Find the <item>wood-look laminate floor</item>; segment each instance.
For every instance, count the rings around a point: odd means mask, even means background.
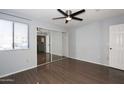
[[[26,71],[10,76],[0,79],[0,83],[19,84],[23,84],[21,83],[27,84],[25,83],[33,84],[31,83],[35,84],[37,83],[44,84],[95,84],[93,83],[98,84],[98,83],[102,84],[106,83],[107,84],[116,83],[121,84],[119,83],[124,83],[124,71],[119,70],[103,66],[90,63],[68,58],[63,60],[54,62],[46,65],[42,66]]]

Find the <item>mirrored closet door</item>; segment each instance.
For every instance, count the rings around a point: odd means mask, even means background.
[[[38,28],[37,35],[37,64],[40,65],[46,63],[58,61],[63,59],[64,57],[65,59],[66,47],[66,42],[67,44],[66,40],[66,36],[65,32],[56,31],[48,30],[40,28]]]
[[[63,36],[63,32],[57,31],[51,31],[51,51],[52,57],[52,61],[56,61],[60,60],[64,58],[64,54],[63,56],[64,52],[63,54],[64,50],[63,47],[64,49]]]
[[[37,65],[40,65],[46,63],[51,62],[51,56],[50,43],[50,35],[49,31],[42,29],[37,29]]]

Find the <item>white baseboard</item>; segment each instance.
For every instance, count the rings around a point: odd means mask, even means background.
[[[6,77],[11,75],[16,74],[20,72],[21,72],[32,69],[33,68],[37,67],[38,66],[34,66],[27,68],[23,69],[13,72],[6,74],[0,76],[0,78]]]
[[[119,68],[113,67],[109,65],[96,62],[89,61],[83,60],[77,58],[71,57],[67,57],[70,58],[77,60],[86,62],[99,65],[109,67],[114,69],[118,69],[119,70],[124,71],[124,70]]]
[[[67,57],[70,58],[77,60],[86,62],[94,64],[102,65],[103,66],[112,67],[110,66],[109,65],[96,62],[89,61],[83,60],[77,58],[71,57]]]
[[[71,57],[67,57],[70,58],[77,60],[86,62],[99,65],[108,67],[120,70],[124,71],[124,70],[119,68],[115,67],[109,65],[96,62],[88,61],[77,58]]]

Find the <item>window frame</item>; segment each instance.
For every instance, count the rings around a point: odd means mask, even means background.
[[[1,51],[11,51],[22,50],[26,50],[30,49],[30,45],[29,40],[30,39],[29,36],[30,33],[29,32],[30,28],[29,30],[29,23],[17,21],[7,19],[1,18],[0,19],[1,20],[3,20],[12,22],[12,49],[4,50],[0,50]],[[15,33],[14,35],[15,32],[14,25],[16,23],[26,24],[28,29],[27,30],[27,38],[28,44],[27,48],[23,48],[25,49],[21,48],[23,49],[15,49],[14,45],[14,41],[15,41],[14,37]]]

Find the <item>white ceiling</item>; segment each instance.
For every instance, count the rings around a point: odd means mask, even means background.
[[[105,19],[111,17],[122,15],[124,15],[124,9],[86,9],[86,12],[77,16],[78,17],[83,18],[84,20],[80,22],[81,21],[77,21],[73,20],[67,24],[63,23],[66,21],[64,19],[56,20],[52,20],[52,18],[59,17],[63,16],[63,15],[59,13],[56,9],[14,9],[16,10],[12,9],[9,9],[5,11],[9,11],[11,13],[16,13],[24,15],[30,18],[32,18],[38,20],[42,22],[44,22],[56,25],[62,27],[74,27],[79,26],[83,24],[97,20],[100,20]],[[72,13],[77,11],[81,9],[71,9],[72,11]],[[66,10],[64,9],[63,9],[64,11]]]

